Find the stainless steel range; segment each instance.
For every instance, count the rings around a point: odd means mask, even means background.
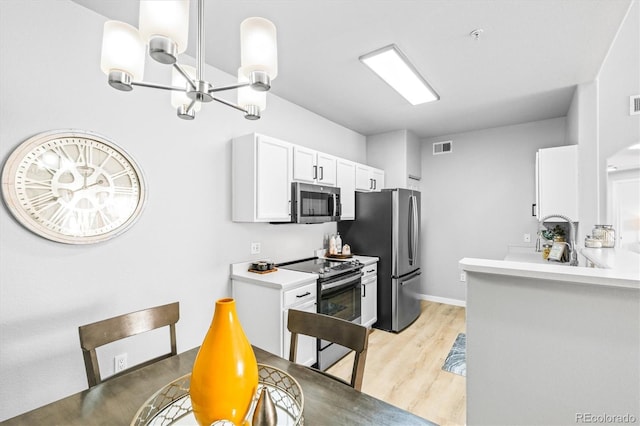
[[[317,287],[318,300],[317,307],[317,312],[361,324],[361,271],[363,264],[356,260],[343,262],[316,258],[310,258],[301,260],[279,264],[278,267],[302,272],[318,274]],[[317,369],[325,370],[349,353],[349,349],[333,343],[318,339],[317,346]]]

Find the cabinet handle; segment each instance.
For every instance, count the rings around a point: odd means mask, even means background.
[[[369,189],[373,189],[373,179],[370,178],[370,185]]]
[[[375,269],[371,269],[371,270],[366,271],[366,273],[371,273],[375,271]]]
[[[536,215],[536,209],[537,205],[535,202],[534,204],[532,204],[531,214],[534,218]]]
[[[296,295],[297,298],[302,298],[307,296],[311,294],[310,292],[306,292],[306,293],[300,295]]]
[[[323,180],[324,179],[323,170],[323,166],[321,166],[319,167],[320,171],[320,180]]]
[[[314,175],[313,178],[314,180],[317,179],[317,166],[313,166],[313,171]]]
[[[373,188],[374,190],[377,189],[377,180],[373,179]]]
[[[366,297],[366,290],[367,286],[362,286],[363,290],[363,297]]]
[[[291,200],[289,200],[288,203],[288,216],[291,216],[292,212],[291,210],[292,204]]]

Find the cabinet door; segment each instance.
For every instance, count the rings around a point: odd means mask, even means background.
[[[257,143],[256,180],[256,219],[266,221],[290,221],[291,217],[291,177],[292,149],[290,144],[268,137],[260,136]]]
[[[316,164],[316,151],[299,146],[294,146],[293,175],[293,180],[310,183],[314,183],[318,174],[318,170]]]
[[[371,175],[373,182],[373,186],[372,190],[375,191],[381,191],[384,187],[384,171],[377,169],[372,169],[371,171]]]
[[[539,220],[551,214],[558,214],[566,216],[575,221],[579,220],[577,195],[578,191],[577,174],[577,145],[540,149],[537,156],[537,215]]]
[[[307,366],[311,366],[316,363],[317,357],[317,339],[309,336],[298,335],[298,345],[296,357],[296,363]],[[289,358],[291,335],[287,328],[288,318],[288,308],[283,311],[283,356],[286,360]],[[308,312],[317,312],[316,304],[315,301],[306,303],[300,306],[293,306],[292,309],[295,309]]]
[[[371,167],[361,164],[356,164],[356,190],[361,191],[371,191],[373,188],[373,183],[371,171]]]
[[[336,157],[326,154],[318,152],[317,155],[317,183],[322,184],[334,186],[336,185]]]
[[[351,220],[355,219],[355,183],[356,179],[355,174],[355,163],[347,160],[338,159],[336,172],[337,178],[337,185],[341,190],[340,196],[341,196],[342,211],[341,220]]]

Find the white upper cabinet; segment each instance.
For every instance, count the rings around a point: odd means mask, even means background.
[[[294,145],[293,174],[293,180],[296,181],[334,186],[336,185],[336,157],[326,154],[305,147]]]
[[[337,185],[340,189],[341,203],[342,205],[341,220],[351,220],[355,219],[355,205],[356,169],[356,164],[351,161],[339,158],[338,157],[336,167]]]
[[[341,219],[351,220],[355,219],[355,191],[379,191],[384,187],[385,171],[320,152],[261,134],[252,133],[232,139],[232,221],[237,222],[291,222],[291,210],[292,182],[297,181],[315,184],[340,187],[342,209]]]
[[[250,134],[232,140],[232,160],[233,164],[232,179],[232,220],[238,222],[287,222],[291,220],[291,195],[292,157],[293,145],[267,136],[256,134]]]
[[[565,215],[574,221],[579,221],[578,202],[578,156],[577,145],[570,145],[558,147],[541,149],[536,153],[536,215],[539,220],[553,214]]]
[[[384,186],[388,188],[408,188],[418,190],[420,189],[421,172],[421,144],[419,138],[409,130],[399,130],[373,135],[367,137],[367,163],[385,170],[384,180]],[[382,184],[377,187],[382,189]]]
[[[365,192],[380,191],[385,186],[385,171],[362,164],[356,164],[356,190]]]

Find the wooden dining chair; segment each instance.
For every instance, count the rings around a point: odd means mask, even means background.
[[[179,301],[165,305],[159,306],[122,315],[85,325],[79,327],[79,333],[89,387],[92,387],[102,382],[96,351],[96,348],[121,339],[167,326],[169,326],[171,351],[168,353],[131,367],[107,378],[112,378],[177,354],[175,325],[179,319]]]
[[[355,354],[350,383],[344,380],[321,370],[322,374],[349,385],[357,390],[361,390],[368,347],[368,340],[369,330],[364,326],[334,317],[322,314],[289,309],[288,314],[288,329],[291,333],[289,360],[294,363],[296,359],[298,335],[300,334],[318,338],[341,345],[353,350]]]

